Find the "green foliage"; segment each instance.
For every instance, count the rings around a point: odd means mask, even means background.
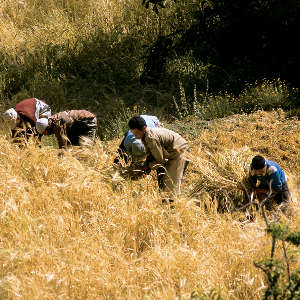
[[[290,232],[286,238],[286,242],[287,241],[293,244],[294,245],[299,246],[300,244],[300,233],[298,232]]]
[[[195,59],[192,52],[190,52],[183,56],[176,56],[172,59],[168,60],[167,68],[167,72],[175,77],[173,78],[178,78],[182,81],[184,85],[188,84],[191,80],[192,84],[196,84],[199,86],[204,83],[203,87],[205,91],[207,89],[209,72],[212,67],[210,64],[205,64],[201,61]]]
[[[232,102],[230,95],[224,95],[210,95],[204,98],[203,102],[197,105],[195,105],[195,111],[196,115],[200,117],[202,119],[209,120],[229,116],[233,114],[238,112],[238,111],[234,106]]]
[[[115,105],[138,103],[142,90],[137,83],[138,74],[141,69],[142,59],[145,49],[142,44],[148,43],[156,33],[156,16],[144,18],[146,11],[140,4],[139,0],[129,3],[109,5],[109,8],[117,10],[111,12],[111,20],[99,20],[98,15],[105,4],[100,4],[93,1],[51,1],[46,2],[26,1],[26,5],[17,6],[9,1],[4,3],[3,18],[12,19],[14,24],[19,25],[20,29],[17,33],[22,36],[24,30],[34,33],[27,36],[23,43],[15,41],[14,51],[10,51],[6,45],[0,45],[0,100],[5,107],[14,105],[22,96],[29,97],[35,96],[50,103],[54,111],[73,108],[85,108],[91,110],[101,117]],[[112,22],[114,17],[118,12],[118,20]],[[43,34],[43,28],[47,37],[34,35]],[[59,37],[60,32],[64,37]],[[118,99],[119,103],[114,103]],[[58,28],[59,32],[54,31]],[[49,25],[53,25],[54,29]]]
[[[101,139],[107,140],[115,138],[117,138],[124,135],[128,130],[128,120],[133,116],[142,114],[146,111],[145,110],[136,106],[132,108],[128,107],[120,106],[111,112],[109,114],[103,121],[103,123],[102,124],[100,120],[100,128],[103,129],[99,131],[99,135]]]
[[[242,93],[237,96],[235,96],[226,92],[215,94],[201,91],[195,83],[192,94],[184,85],[182,81],[179,81],[178,88],[177,97],[173,97],[174,110],[176,111],[177,117],[181,119],[189,115],[194,115],[203,120],[210,120],[225,117],[237,113],[249,113],[259,109],[262,110],[269,110],[281,108],[286,109],[295,108],[298,97],[298,90],[296,89],[290,88],[283,82],[278,79],[273,81],[263,80],[262,82],[251,85],[249,84]]]
[[[127,57],[122,53],[123,41],[113,46],[106,35],[98,31],[94,36],[90,36],[86,39],[80,36],[74,46],[67,43],[62,45],[48,45],[32,51],[26,50],[19,56],[14,59],[4,53],[0,57],[0,61],[1,85],[3,94],[10,96],[15,94],[22,88],[29,88],[32,84],[32,80],[39,78],[40,80],[49,81],[63,82],[66,87],[71,89],[83,83],[98,82],[98,86],[109,83],[112,89],[118,83],[122,82],[123,85],[128,84],[134,75],[135,63],[134,59]],[[137,41],[128,39],[124,43],[138,46]],[[108,61],[112,50],[115,56]]]
[[[256,84],[248,84],[244,90],[239,97],[239,105],[242,110],[246,112],[251,112],[260,109],[269,110],[278,108],[282,108],[287,109],[296,105],[297,96],[298,92],[297,89],[289,88],[285,82],[279,79],[273,80],[266,80],[266,79],[259,82],[254,83]]]
[[[185,53],[192,50],[195,57],[207,63],[217,66],[215,88],[223,90],[225,89],[235,93],[241,91],[240,87],[246,82],[253,82],[258,78],[274,78],[274,74],[283,74],[283,78],[297,84],[297,75],[299,67],[299,60],[296,56],[297,50],[293,47],[295,31],[299,24],[299,3],[295,0],[291,0],[285,3],[281,1],[246,1],[241,0],[227,1],[209,0],[211,1],[201,1],[198,6],[193,12],[194,17],[191,26],[187,27],[175,45],[176,53]],[[286,69],[287,65],[292,66]]]
[[[184,88],[183,87],[181,82],[179,82],[179,96],[177,101],[173,95],[173,100],[176,111],[179,119],[181,119],[193,113],[191,110],[191,109],[188,104]]]
[[[284,241],[285,241],[289,233],[289,229],[287,225],[284,224],[279,222],[280,223],[273,223],[268,226],[266,230],[268,233],[272,235],[272,238],[277,239]]]
[[[300,233],[291,231],[288,226],[282,223],[278,222],[279,223],[272,223],[268,225],[266,230],[272,237],[272,243],[273,245],[271,254],[271,258],[258,262],[254,262],[254,265],[259,268],[265,273],[267,277],[268,283],[267,289],[265,290],[264,299],[278,299],[282,300],[289,299],[300,299],[300,270],[296,270],[290,273],[290,264],[289,260],[285,246],[285,242],[289,242],[294,245],[299,246],[300,244]],[[275,245],[278,240],[282,241],[283,250],[285,255],[284,258],[284,262],[273,258],[275,247]]]
[[[300,233],[291,231],[290,230],[287,225],[284,224],[279,222],[280,223],[276,223],[270,224],[266,230],[269,234],[271,234],[274,239],[277,239],[283,241],[287,241],[296,246],[299,246],[300,244]]]
[[[218,118],[226,117],[239,112],[239,108],[234,105],[231,95],[225,94],[220,94],[216,95],[210,94],[203,94],[198,92],[195,84],[193,96],[188,98],[184,89],[181,82],[179,82],[179,94],[177,100],[173,96],[174,107],[175,105],[175,110],[179,119],[183,118],[189,115],[194,115],[198,118],[205,120],[210,120]]]
[[[265,300],[271,299],[286,300],[291,299],[289,300],[294,300],[299,299],[300,295],[300,271],[296,270],[292,273],[287,276],[285,268],[282,262],[271,259],[266,260],[254,263],[255,266],[263,270],[267,276],[268,281],[268,285],[265,291],[264,296]],[[287,277],[289,276],[289,280]]]
[[[144,5],[152,8],[161,4],[168,8],[160,10],[158,16],[143,7],[140,0],[130,2],[126,1],[114,6],[117,12],[111,12],[111,20],[99,20],[100,5],[92,1],[46,1],[46,2],[26,1],[26,5],[16,4],[12,1],[4,2],[3,18],[10,19],[17,33],[22,32],[23,36],[11,40],[12,45],[9,49],[4,41],[0,46],[0,106],[4,109],[27,97],[35,97],[46,100],[51,105],[54,112],[61,110],[85,108],[96,113],[101,125],[106,124],[119,107],[131,107],[138,105],[149,108],[158,107],[166,113],[181,118],[196,116],[204,121],[223,117],[240,112],[250,112],[257,109],[269,110],[274,108],[295,109],[299,102],[298,91],[290,88],[283,81],[275,80],[249,85],[244,90],[244,81],[238,78],[248,70],[243,67],[243,58],[237,57],[230,71],[216,58],[221,57],[215,44],[219,34],[232,25],[228,16],[239,18],[238,12],[243,9],[239,0],[228,4],[211,1],[144,1]],[[110,125],[108,129],[101,127],[102,136],[118,136],[122,129],[112,129]],[[243,92],[237,96],[231,96],[229,82],[235,82]],[[244,9],[253,13],[253,1]],[[229,47],[229,41],[220,45]],[[264,7],[255,7],[259,12]],[[54,27],[49,27],[49,23],[53,23]],[[44,40],[43,34],[48,35]]]

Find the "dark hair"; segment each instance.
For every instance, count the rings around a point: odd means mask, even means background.
[[[263,156],[258,155],[256,156],[252,159],[251,168],[252,169],[258,170],[264,168],[265,164],[265,160]]]
[[[130,129],[135,129],[142,130],[146,124],[145,120],[141,117],[139,116],[135,116],[131,118],[128,123]]]

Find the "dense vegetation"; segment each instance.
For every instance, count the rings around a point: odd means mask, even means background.
[[[26,97],[34,96],[48,101],[55,111],[67,108],[86,108],[96,112],[101,122],[101,138],[110,136],[110,132],[103,132],[107,120],[111,119],[111,115],[128,106],[139,105],[156,114],[178,114],[177,104],[185,97],[187,114],[193,113],[194,104],[205,104],[213,102],[209,108],[215,110],[215,103],[219,102],[224,104],[222,115],[262,108],[269,109],[281,106],[287,109],[295,109],[298,104],[298,74],[294,71],[299,69],[298,43],[294,43],[299,20],[299,1],[257,1],[211,1],[153,1],[164,4],[165,8],[157,5],[158,14],[153,11],[153,3],[145,2],[147,9],[140,0],[122,1],[92,1],[58,0],[43,1],[27,0],[4,0],[0,9],[0,102],[3,109]],[[277,91],[277,84],[284,85],[283,95],[274,99],[269,99],[265,105],[261,97],[257,97],[250,89],[268,85]],[[240,105],[231,110],[231,97],[242,99]],[[203,118],[215,118],[214,114],[210,116],[206,111]],[[250,92],[251,96],[244,99],[244,92]]]
[[[209,1],[193,1],[184,12],[185,19],[190,18],[189,23],[183,22],[174,26],[175,27],[168,36],[168,41],[164,48],[161,42],[162,36],[157,39],[157,44],[166,50],[171,48],[176,51],[176,54],[182,57],[190,52],[193,60],[202,63],[206,68],[206,73],[209,79],[212,90],[225,89],[240,91],[245,81],[252,81],[263,78],[273,79],[279,77],[288,81],[293,85],[299,87],[299,80],[297,75],[300,61],[298,56],[299,46],[295,42],[295,38],[299,25],[300,6],[299,1],[292,0],[288,1],[268,0],[251,0],[246,2],[241,0],[223,1],[211,0]],[[199,86],[201,83],[200,78],[195,74],[190,74],[189,82],[193,79]],[[161,49],[161,56],[165,56]],[[165,2],[156,0],[152,2]]]

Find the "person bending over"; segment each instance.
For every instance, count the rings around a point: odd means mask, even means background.
[[[128,124],[131,131],[137,139],[141,139],[146,149],[147,157],[145,165],[145,169],[155,170],[158,168],[164,168],[164,174],[162,174],[162,178],[157,178],[160,180],[159,185],[160,189],[168,198],[169,202],[174,202],[171,198],[181,193],[181,184],[188,162],[185,156],[185,152],[189,150],[189,147],[187,141],[177,133],[171,130],[164,128],[149,128],[143,118],[139,116],[135,116],[129,120]]]
[[[77,146],[90,146],[94,143],[96,135],[97,124],[97,120],[96,116],[92,113],[86,110],[72,110],[60,112],[51,116],[48,121],[41,119],[38,121],[39,125],[44,128],[43,133],[45,135],[50,135],[55,134],[58,142],[59,148],[66,148],[70,145]]]
[[[43,128],[41,128],[37,122],[42,118],[45,125],[51,115],[51,110],[50,105],[46,104],[44,100],[40,100],[36,98],[28,98],[16,104],[15,108],[11,108],[7,110],[3,113],[3,117],[6,123],[11,131],[12,138],[17,142],[22,138],[27,140],[31,136],[37,137],[40,141],[41,140]]]
[[[136,166],[140,165],[146,157],[146,152],[145,147],[141,139],[137,139],[131,131],[132,130],[128,130],[125,134],[123,139],[117,150],[118,156],[114,160],[114,164],[120,164],[120,157],[127,165],[130,161],[132,166]],[[162,125],[159,120],[156,116],[148,115],[140,115],[141,118],[143,118],[148,128],[152,128],[161,127]]]
[[[291,194],[289,190],[286,177],[284,172],[277,163],[270,160],[266,160],[263,156],[258,155],[253,158],[250,167],[249,181],[250,181],[252,192],[255,194],[259,201],[261,201],[267,197],[270,194],[269,198],[276,202],[279,205],[283,205],[283,211],[287,208],[289,203],[291,200]]]

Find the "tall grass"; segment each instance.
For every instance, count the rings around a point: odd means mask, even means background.
[[[186,89],[181,81],[179,81],[178,96],[173,98],[175,106],[175,110],[179,118],[189,115],[195,115],[199,118],[206,120],[210,120],[218,118],[222,118],[228,116],[238,113],[249,113],[258,110],[264,110],[269,111],[275,109],[294,110],[297,106],[297,101],[299,101],[297,89],[289,87],[285,82],[279,79],[270,81],[265,79],[254,84],[247,84],[244,90],[238,96],[224,92],[216,94],[210,93],[209,94],[208,89],[204,90],[199,89],[195,83],[193,93],[191,96],[186,91]]]
[[[80,298],[93,299],[190,299],[206,294],[214,288],[225,299],[261,299],[266,282],[263,275],[252,262],[270,253],[270,240],[264,231],[264,222],[258,214],[253,223],[240,223],[245,216],[217,212],[218,201],[226,196],[229,202],[239,193],[238,184],[242,179],[251,156],[260,153],[278,162],[287,173],[290,187],[293,194],[295,214],[289,220],[282,216],[292,229],[300,231],[299,183],[299,121],[287,119],[282,111],[269,113],[260,111],[252,115],[239,115],[226,120],[214,121],[200,131],[197,138],[187,132],[178,131],[188,139],[191,149],[190,157],[191,161],[183,185],[183,193],[176,201],[174,210],[162,206],[154,173],[134,182],[117,176],[111,166],[118,144],[117,140],[107,142],[104,148],[98,140],[94,148],[84,150],[75,147],[61,155],[60,151],[49,146],[39,148],[30,143],[26,148],[21,149],[10,143],[4,131],[0,137],[1,146],[0,157],[1,168],[0,199],[1,246],[0,257],[0,296],[5,299],[76,299]],[[195,201],[200,201],[200,206],[193,205]],[[299,260],[294,265],[299,268]]]
[[[165,123],[186,137],[191,147],[190,165],[183,183],[183,193],[176,201],[174,211],[162,205],[154,173],[134,182],[118,176],[111,166],[120,140],[98,141],[92,149],[73,148],[62,153],[55,148],[55,139],[43,139],[44,146],[40,148],[30,142],[24,149],[10,143],[6,129],[1,128],[0,181],[0,298],[7,299],[189,299],[203,296],[213,289],[228,299],[261,299],[265,283],[263,275],[252,263],[270,251],[270,242],[264,231],[264,223],[258,214],[253,223],[240,223],[246,216],[227,212],[242,201],[241,186],[251,157],[258,153],[279,162],[288,175],[289,184],[293,194],[295,214],[287,222],[293,229],[300,230],[299,210],[300,185],[299,120],[287,119],[282,109],[271,112],[258,111],[254,114],[235,115],[236,112],[283,107],[288,108],[293,97],[284,84],[273,82],[252,86],[239,96],[212,94],[213,82],[210,71],[214,67],[193,61],[191,54],[168,61],[168,75],[163,83],[153,86],[142,87],[137,79],[143,70],[145,46],[153,43],[159,35],[168,35],[175,28],[186,28],[192,23],[192,11],[203,3],[194,1],[166,2],[169,7],[158,15],[142,7],[140,0],[123,1],[41,0],[4,0],[0,8],[0,111],[27,97],[37,97],[50,103],[54,111],[73,108],[85,108],[98,114],[100,139],[111,139],[126,131],[128,118],[137,113],[154,113],[160,116],[161,111],[174,112],[173,102],[182,121],[171,124]],[[223,120],[205,121],[229,115],[234,115]],[[217,211],[220,206],[224,207],[222,215]]]
[[[206,64],[194,58],[193,53],[176,53],[171,51],[166,64],[166,72],[157,84],[142,86],[138,80],[142,73],[148,48],[161,36],[170,35],[174,45],[180,38],[181,31],[192,25],[194,12],[203,8],[203,1],[166,1],[167,9],[162,9],[158,15],[142,6],[140,0],[122,1],[97,1],[67,0],[53,1],[22,0],[18,1],[6,0],[1,3],[0,14],[0,103],[2,109],[10,107],[22,99],[33,96],[47,101],[55,112],[65,109],[84,108],[96,113],[99,119],[104,119],[114,113],[116,108],[138,105],[145,107],[147,111],[185,116],[189,114],[195,114],[204,119],[211,119],[225,116],[241,111],[249,112],[256,109],[272,109],[280,106],[289,107],[295,106],[297,96],[282,81],[268,81],[247,87],[236,102],[237,96],[226,95],[224,91],[216,93],[215,86],[217,81],[228,75],[221,73],[217,66]],[[285,105],[287,98],[289,104]]]
[[[93,107],[96,100],[106,108],[111,104],[111,98],[118,98],[123,97],[122,101],[133,102],[138,100],[133,93],[127,93],[128,88],[134,89],[135,83],[142,66],[142,57],[145,51],[142,46],[156,39],[158,32],[162,30],[162,21],[158,22],[158,18],[154,13],[150,15],[138,0],[128,2],[96,1],[11,1],[7,0],[2,3],[0,18],[1,25],[0,30],[1,39],[0,44],[0,77],[1,99],[7,106],[12,105],[25,95],[46,99],[57,110],[75,105]],[[94,107],[93,112],[104,115],[100,108]]]

